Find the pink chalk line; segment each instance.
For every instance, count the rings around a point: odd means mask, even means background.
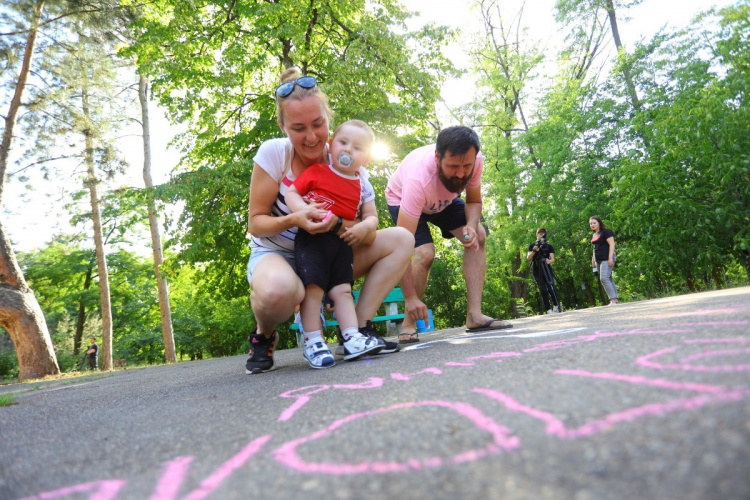
[[[739,312],[739,309],[732,308],[726,307],[728,308],[714,309],[701,309],[693,311],[687,312],[672,313],[668,314],[652,316],[651,319],[669,319],[678,317],[693,316],[703,316],[713,314],[731,314]]]
[[[424,374],[428,374],[441,375],[443,371],[438,368],[430,367],[432,368],[427,368],[420,371],[408,374],[396,373],[392,373],[391,376],[392,379],[402,381],[409,381],[414,376]]]
[[[660,330],[656,329],[642,328],[644,329],[637,329],[621,332],[596,332],[592,334],[579,336],[571,339],[566,339],[549,342],[541,344],[532,348],[526,349],[522,352],[526,353],[535,352],[558,349],[587,342],[592,342],[602,338],[631,335],[656,335],[678,333],[688,333],[693,330],[687,329],[677,328]]]
[[[267,435],[255,439],[245,446],[234,456],[225,462],[211,475],[207,478],[194,490],[187,495],[183,500],[203,500],[218,488],[233,472],[241,467],[254,455],[259,452],[272,435]],[[166,464],[162,475],[150,500],[175,500],[182,484],[188,472],[193,457],[179,457]]]
[[[602,418],[573,429],[567,428],[563,422],[550,413],[527,406],[520,403],[512,397],[500,392],[489,389],[476,389],[472,391],[486,396],[503,404],[508,410],[526,414],[545,423],[547,434],[562,439],[573,439],[590,436],[623,423],[627,423],[651,416],[663,416],[673,412],[694,410],[711,403],[722,403],[739,401],[750,396],[750,391],[745,389],[728,391],[713,395],[702,395],[690,398],[683,398],[661,403],[649,404],[607,414]]]
[[[61,498],[80,493],[92,493],[87,500],[112,500],[116,498],[120,490],[126,483],[126,481],[120,480],[103,480],[101,481],[96,481],[63,488],[49,492],[41,493],[35,496],[25,497],[19,500],[48,500]]]
[[[316,473],[332,475],[346,475],[368,473],[381,473],[404,472],[438,467],[445,464],[458,464],[477,460],[485,456],[497,454],[520,447],[520,439],[511,435],[509,429],[496,423],[492,418],[486,416],[473,406],[464,403],[435,400],[397,404],[383,408],[351,415],[338,420],[327,427],[308,436],[286,443],[272,453],[280,464],[303,473]],[[492,442],[483,448],[468,450],[447,458],[433,457],[421,459],[409,459],[401,462],[395,461],[365,461],[354,463],[307,462],[297,455],[297,449],[304,444],[327,437],[347,424],[364,417],[371,417],[391,411],[418,407],[435,406],[452,410],[467,418],[478,428],[491,434]]]
[[[726,387],[704,384],[678,382],[660,379],[655,379],[639,376],[634,376],[609,373],[595,373],[582,370],[563,370],[554,371],[557,374],[594,378],[631,383],[635,384],[674,390],[684,390],[697,392],[714,393],[722,393],[727,392]]]
[[[345,384],[323,385],[308,386],[284,392],[279,396],[283,398],[293,398],[297,400],[289,407],[283,411],[277,421],[280,422],[289,420],[301,408],[310,401],[312,395],[330,389],[342,389],[353,390],[377,388],[383,386],[383,379],[378,377],[370,377],[367,381],[357,384]]]
[[[708,358],[715,358],[721,356],[741,355],[748,352],[747,348],[712,350],[707,350],[702,353],[696,354],[682,358],[679,363],[665,364],[652,359],[674,352],[684,346],[672,346],[638,358],[636,360],[636,364],[650,368],[674,370],[700,372],[744,372],[750,370],[750,364],[725,365],[698,365],[690,364],[693,360]],[[694,344],[712,344],[745,343],[750,342],[750,339],[742,338],[719,338],[715,339],[700,339],[686,340],[685,343]]]

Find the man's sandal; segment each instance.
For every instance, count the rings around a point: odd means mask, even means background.
[[[413,332],[411,333],[403,333],[399,334],[398,338],[399,344],[405,344],[418,343],[419,341],[418,332]]]

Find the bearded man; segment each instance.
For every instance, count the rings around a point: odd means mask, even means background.
[[[467,307],[466,324],[468,333],[512,328],[508,322],[483,315],[481,308],[486,266],[485,229],[480,223],[482,210],[481,177],[483,162],[478,135],[470,127],[454,126],[442,130],[438,135],[436,144],[417,148],[406,156],[388,183],[385,193],[390,215],[394,223],[411,231],[415,236],[415,248],[413,260],[400,281],[405,300],[405,315],[398,341],[403,344],[417,342],[416,320],[428,318],[427,306],[421,300],[426,288],[430,270],[435,256],[435,248],[428,223],[439,227],[444,239],[457,238],[464,248],[463,261],[463,274],[467,289]],[[465,191],[465,201],[460,196]]]

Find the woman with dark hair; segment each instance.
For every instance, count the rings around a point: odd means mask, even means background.
[[[592,265],[595,271],[599,274],[600,280],[610,300],[610,304],[618,304],[619,300],[615,284],[612,275],[612,270],[615,264],[615,247],[614,232],[605,226],[602,220],[599,216],[592,216],[589,220],[590,229],[595,232],[591,240],[593,246]]]
[[[274,91],[277,107],[277,123],[286,137],[265,141],[255,155],[250,187],[248,230],[251,236],[251,251],[247,274],[251,290],[251,306],[258,325],[249,337],[251,353],[246,365],[246,372],[252,374],[262,373],[274,369],[273,353],[278,337],[275,326],[289,318],[305,296],[305,288],[294,269],[294,241],[298,227],[312,234],[334,232],[343,237],[347,229],[359,221],[337,219],[319,220],[319,205],[310,203],[308,211],[291,212],[285,201],[285,194],[289,186],[311,165],[329,162],[328,147],[331,113],[326,96],[319,88],[315,77],[301,74],[297,68],[289,68],[281,74],[281,81]],[[398,282],[410,260],[414,243],[413,234],[402,228],[389,228],[376,231],[369,241],[352,245],[354,279],[366,275],[356,307],[360,331],[368,335],[374,335],[371,320],[385,297]],[[398,344],[377,339],[386,345],[380,354],[398,351]]]

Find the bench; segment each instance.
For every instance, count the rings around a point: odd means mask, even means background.
[[[397,335],[399,332],[399,324],[404,317],[404,313],[399,313],[399,303],[403,304],[404,300],[403,291],[399,288],[393,288],[383,301],[385,309],[385,315],[376,316],[372,319],[373,323],[380,322],[386,322],[387,336]],[[338,326],[338,322],[334,319],[325,321],[325,327]],[[300,326],[296,323],[291,323],[290,330],[298,330]],[[357,301],[360,293],[359,291],[353,291],[354,300]]]

